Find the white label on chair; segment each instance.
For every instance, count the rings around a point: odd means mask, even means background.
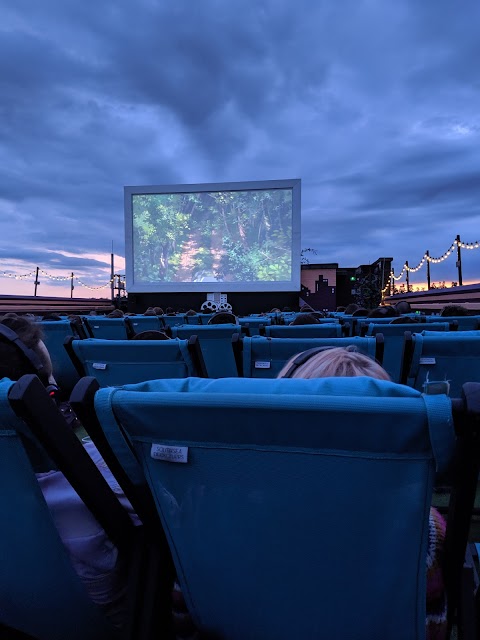
[[[181,447],[158,444],[152,444],[151,451],[151,457],[157,460],[170,461],[168,462],[187,463],[188,461],[188,447]]]
[[[256,369],[268,369],[271,367],[271,363],[268,361],[255,361],[255,365],[254,365]]]
[[[105,370],[107,368],[107,364],[105,363],[93,363],[92,366],[93,369],[101,370]]]
[[[420,365],[434,365],[436,364],[436,360],[435,357],[420,357],[419,362]]]

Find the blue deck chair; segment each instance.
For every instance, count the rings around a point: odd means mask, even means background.
[[[31,635],[37,640],[113,640],[120,637],[97,606],[89,599],[83,585],[74,570],[59,536],[36,479],[33,467],[21,440],[31,443],[31,435],[27,434],[24,421],[17,417],[10,406],[9,395],[14,383],[4,378],[0,383],[0,476],[2,515],[2,547],[0,593],[0,623]],[[40,381],[36,379],[52,409],[56,411],[56,407],[48,397]],[[72,437],[77,439],[69,429],[65,429]],[[119,505],[112,493],[113,500]],[[126,516],[121,508],[121,515]]]
[[[264,316],[260,317],[249,316],[247,317],[239,318],[238,322],[246,335],[259,335],[262,328],[272,325],[272,318]]]
[[[164,314],[166,315],[160,316],[163,323],[166,328],[171,328],[188,323],[188,317],[184,314],[168,315]]]
[[[187,340],[176,339],[168,340],[101,340],[97,339],[77,340],[67,337],[64,347],[80,375],[94,376],[101,386],[121,385],[159,378],[184,378],[190,376],[205,377],[205,370],[198,341],[194,336]]]
[[[436,322],[454,321],[457,323],[459,331],[463,331],[476,330],[480,329],[480,316],[451,316],[447,317],[437,316],[427,316],[426,321],[431,323]]]
[[[266,325],[264,335],[268,337],[277,338],[333,338],[335,337],[340,338],[344,336],[341,323],[332,322],[330,323],[322,324],[283,326],[279,325],[267,326]]]
[[[442,332],[435,332],[428,331],[416,334],[407,337],[408,342],[404,362],[402,381],[414,388],[423,391],[426,383],[430,383],[430,392],[436,388],[432,383],[444,383],[448,380],[450,396],[459,396],[464,382],[480,382],[480,331]]]
[[[76,337],[76,330],[70,321],[64,321],[42,321],[39,323],[42,329],[44,336],[44,341],[51,358],[54,376],[60,388],[69,394],[79,379],[79,375],[64,348],[64,339],[70,336]]]
[[[92,316],[83,316],[83,321],[88,332],[91,338],[114,340],[125,340],[130,338],[128,327],[123,318],[111,318]]]
[[[425,638],[426,565],[429,511],[435,472],[448,466],[455,444],[451,400],[444,396],[425,396],[402,385],[363,377],[314,380],[248,380],[244,379],[157,381],[120,389],[101,389],[94,398],[97,417],[119,458],[128,466],[132,450],[121,445],[126,436],[146,477],[160,513],[189,610],[200,630],[211,638],[283,640],[320,637],[353,640],[376,638],[420,640]],[[457,560],[453,577],[459,579]]]
[[[434,331],[448,331],[452,326],[448,323],[423,323],[391,324],[377,323],[376,320],[369,323],[365,335],[368,336],[375,335],[378,333],[382,333],[384,337],[384,351],[383,366],[386,370],[394,382],[400,382],[404,355],[405,336],[405,332],[422,331],[427,327]]]
[[[383,338],[379,333],[377,336],[365,338],[356,337],[352,338],[305,338],[301,339],[285,338],[272,338],[256,336],[250,338],[246,337],[241,340],[234,340],[233,344],[240,376],[248,378],[275,378],[288,360],[295,355],[303,351],[316,347],[346,347],[352,345],[361,352],[375,359],[381,364],[383,356]]]
[[[228,324],[219,324],[217,325],[195,326],[184,325],[172,328],[172,336],[181,339],[187,339],[193,335],[197,335],[205,365],[208,378],[233,377],[238,376],[234,352],[232,345],[232,335],[242,332],[240,325]]]
[[[130,335],[133,336],[144,331],[150,330],[157,331],[161,331],[164,329],[164,325],[160,320],[159,316],[126,316],[124,319],[125,324],[130,328]],[[124,337],[119,339],[125,339]]]

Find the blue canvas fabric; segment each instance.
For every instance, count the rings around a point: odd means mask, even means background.
[[[245,337],[243,341],[243,377],[268,378],[275,378],[288,360],[292,357],[308,349],[316,347],[346,347],[352,345],[361,352],[375,359],[376,342],[374,337],[362,338],[358,337],[350,338],[301,338],[297,339],[289,338],[274,338],[255,336],[251,338]]]
[[[237,369],[232,344],[232,336],[236,333],[241,334],[241,326],[238,324],[220,324],[216,325],[196,326],[184,325],[172,328],[172,336],[187,340],[191,335],[197,335],[202,352],[208,377],[210,378],[233,377],[237,375]]]
[[[450,316],[446,317],[438,316],[427,316],[426,320],[430,323],[439,322],[450,322],[455,321],[458,325],[458,331],[472,330],[476,330],[480,329],[480,316],[476,316]]]
[[[172,328],[176,326],[182,325],[188,322],[188,317],[184,314],[178,314],[170,316],[165,314],[161,317],[166,327]]]
[[[426,331],[419,334],[414,334],[412,338],[414,347],[412,360],[407,379],[407,383],[414,388],[423,391],[426,382],[439,382],[448,381],[450,385],[450,396],[455,397],[461,396],[462,386],[465,382],[480,382],[480,331],[457,331],[441,333]]]
[[[270,326],[272,323],[272,318],[264,316],[259,317],[251,316],[243,317],[238,320],[239,325],[243,328],[248,328],[248,332],[250,336],[255,335],[259,335],[260,329],[261,327]]]
[[[260,380],[239,378],[216,380],[161,380],[123,388],[99,390],[94,405],[103,428],[125,433],[152,490],[168,538],[185,598],[197,625],[206,632],[230,640],[312,638],[415,640],[425,638],[426,558],[429,510],[435,469],[448,466],[454,440],[450,400],[444,396],[425,397],[408,387],[369,378],[285,379]],[[185,464],[152,458],[152,454],[160,447],[173,447],[187,456]]]
[[[84,316],[83,318],[84,322],[89,328],[94,338],[112,340],[126,340],[128,336],[126,326],[123,318],[110,318],[94,316]]]
[[[425,326],[434,331],[449,331],[449,323],[423,324],[414,323],[400,324],[387,324],[377,323],[376,319],[369,323],[366,335],[371,336],[382,333],[384,337],[384,356],[382,365],[388,373],[394,382],[399,382],[401,373],[404,343],[404,335],[406,331],[415,332],[421,332]]]
[[[109,340],[87,339],[72,341],[72,348],[84,367],[87,375],[94,376],[101,386],[122,385],[157,378],[182,378],[199,374],[195,367],[188,350],[188,341],[178,339],[157,341],[131,340]]]
[[[265,329],[265,334],[267,337],[278,338],[328,338],[342,337],[342,326],[335,321],[330,323],[323,323],[308,325],[279,325],[267,326]]]
[[[128,316],[129,320],[135,333],[137,334],[141,332],[149,330],[160,331],[164,329],[164,326],[160,320],[158,316]]]
[[[66,391],[71,391],[79,379],[79,375],[64,348],[63,343],[67,337],[74,335],[72,329],[70,322],[66,321],[41,321],[40,325],[44,336],[43,339],[51,358],[54,376],[60,388]]]
[[[2,510],[0,576],[0,622],[32,635],[39,640],[112,640],[118,637],[97,606],[90,601],[83,585],[73,569],[55,526],[18,433],[26,428],[23,423],[16,417],[8,404],[8,391],[13,383],[5,379],[0,382],[0,478]]]

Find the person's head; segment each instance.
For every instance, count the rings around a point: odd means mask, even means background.
[[[132,340],[169,340],[170,338],[163,331],[155,330],[145,330],[133,336]]]
[[[442,310],[440,314],[443,317],[466,316],[470,315],[469,314],[468,310],[464,307],[460,305],[446,305]]]
[[[310,305],[306,304],[305,304],[300,308],[299,312],[302,313],[310,313],[314,311],[314,310]]]
[[[157,315],[164,315],[165,312],[164,312],[163,308],[159,307],[160,306],[155,306],[153,309],[154,314]]]
[[[374,318],[397,317],[399,314],[395,308],[390,305],[386,305],[384,306],[380,306],[373,310],[368,313],[367,318]]]
[[[420,318],[418,318],[414,316],[399,316],[397,317],[392,319],[389,323],[390,324],[404,324],[419,323],[421,322]]]
[[[124,312],[119,309],[115,309],[106,315],[107,318],[123,318],[124,316]]]
[[[197,314],[193,309],[189,309],[186,313],[185,315],[189,317],[194,316],[198,315]]]
[[[344,306],[339,306],[336,308],[336,312],[339,313],[344,313],[346,311],[346,307]]]
[[[365,317],[367,316],[369,312],[367,309],[363,308],[359,307],[361,308],[357,308],[352,314],[351,313],[352,317]]]
[[[320,324],[319,320],[311,313],[301,313],[296,316],[294,320],[289,325],[301,325]]]
[[[37,374],[45,385],[57,385],[53,373],[51,358],[43,341],[43,334],[40,325],[23,316],[12,313],[9,313],[0,318],[0,325],[14,333],[6,336],[0,334],[0,378],[5,377],[16,380],[27,374]]]
[[[146,316],[155,316],[156,314],[153,308],[154,307],[148,307],[145,311],[143,315]]]
[[[228,312],[222,312],[218,312],[213,315],[208,321],[208,325],[223,324],[237,324],[237,320],[236,316],[232,313]]]
[[[356,311],[359,309],[359,305],[358,305],[355,303],[351,303],[345,307],[344,313],[347,315],[351,315]]]
[[[169,306],[169,307],[166,308],[165,313],[167,315],[175,315],[175,312],[173,308]]]
[[[332,377],[347,377],[366,376],[383,380],[391,380],[386,371],[374,360],[368,356],[359,352],[354,347],[350,346],[345,348],[340,347],[312,349],[296,355],[289,360],[278,374],[277,378],[295,378],[306,379]]]
[[[400,301],[395,304],[395,308],[399,314],[406,314],[411,313],[412,309],[410,303],[407,301]]]

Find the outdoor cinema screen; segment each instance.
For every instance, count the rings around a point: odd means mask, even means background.
[[[135,187],[125,187],[126,263],[127,288],[131,292],[199,292],[298,291],[300,287],[300,179],[278,181]]]

